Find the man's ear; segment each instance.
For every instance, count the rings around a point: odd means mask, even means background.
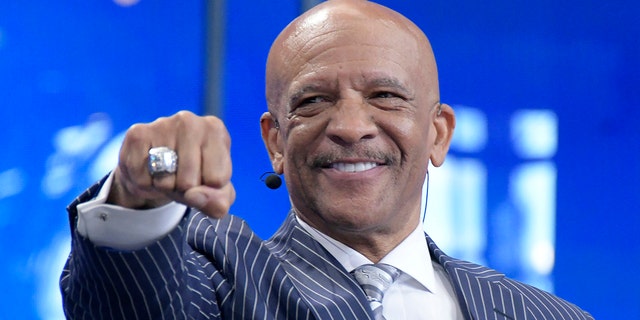
[[[431,152],[430,158],[431,162],[434,166],[439,167],[444,161],[450,145],[456,123],[454,111],[448,104],[441,104],[433,119],[433,123],[435,130],[435,137]]]
[[[270,112],[264,112],[260,119],[261,134],[272,164],[273,169],[276,174],[283,174],[283,150],[281,130],[277,118],[276,120]]]

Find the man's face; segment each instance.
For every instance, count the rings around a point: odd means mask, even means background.
[[[415,228],[419,218],[421,189],[435,135],[433,120],[438,102],[436,75],[429,74],[436,66],[424,66],[433,59],[424,55],[429,53],[414,36],[393,24],[355,19],[323,21],[317,26],[309,25],[307,30],[284,42],[281,63],[277,68],[277,118],[280,124],[278,145],[282,158],[282,168],[294,208],[304,220],[327,234],[374,232],[382,234]]]

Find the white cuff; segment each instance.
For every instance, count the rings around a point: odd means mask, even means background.
[[[135,250],[140,249],[162,238],[172,231],[180,222],[186,210],[186,206],[180,203],[172,202],[164,206],[147,210],[134,210],[105,203],[113,180],[113,171],[103,185],[97,197],[89,201],[82,203],[77,206],[78,213],[77,230],[79,234],[87,238],[95,245],[122,250]]]

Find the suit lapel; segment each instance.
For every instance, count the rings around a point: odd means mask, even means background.
[[[452,283],[464,314],[470,319],[525,319],[524,299],[521,294],[510,290],[500,283],[506,276],[491,269],[475,264],[455,259],[448,256],[441,251],[428,235],[425,235],[432,258],[444,267]]]
[[[297,223],[293,212],[291,212],[280,229],[268,243],[272,252],[280,259],[294,285],[317,319],[372,319],[369,306],[363,291],[351,275],[316,241]]]
[[[267,244],[271,250],[282,262],[296,289],[317,319],[373,319],[366,297],[352,276],[316,241],[297,223],[293,212],[291,212],[280,229]],[[452,283],[463,312],[467,319],[525,319],[524,299],[520,293],[510,290],[500,282],[506,277],[492,269],[452,258],[443,253],[429,237],[425,235],[432,258],[445,269]]]

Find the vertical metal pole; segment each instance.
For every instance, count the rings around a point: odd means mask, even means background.
[[[211,115],[222,116],[224,109],[224,85],[223,81],[224,69],[225,39],[226,21],[225,0],[204,0],[206,8],[205,34],[206,38],[205,66],[204,101],[204,113]],[[324,0],[300,0],[300,13],[305,11],[322,2]]]
[[[204,103],[204,113],[210,115],[222,116],[224,109],[224,85],[223,81],[224,69],[225,37],[226,21],[225,0],[204,0],[206,8],[205,33],[205,60]]]

